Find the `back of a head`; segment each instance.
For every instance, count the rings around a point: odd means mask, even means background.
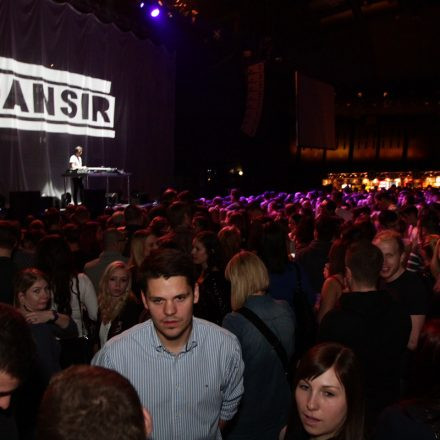
[[[161,198],[161,202],[166,205],[168,205],[172,203],[176,198],[178,193],[177,192],[175,189],[171,188],[168,188],[162,193]]]
[[[103,249],[106,250],[112,249],[122,240],[124,240],[124,233],[115,228],[107,228],[103,233]]]
[[[13,222],[5,220],[0,220],[0,248],[4,248],[10,250],[14,248],[18,240],[19,234],[17,227],[15,226]]]
[[[10,376],[17,379],[21,382],[26,379],[35,358],[35,346],[29,327],[22,314],[12,307],[6,304],[0,303],[0,372],[5,372]]]
[[[321,241],[331,241],[337,233],[339,222],[337,218],[333,216],[323,214],[318,216],[315,223],[315,227],[317,239]]]
[[[65,271],[73,271],[73,265],[72,254],[66,240],[59,235],[55,234],[47,235],[38,243],[36,254],[36,266],[51,277],[53,276],[55,272],[60,270]]]
[[[142,209],[137,206],[138,205],[130,204],[125,208],[124,213],[125,223],[127,224],[131,224],[142,225],[143,223],[143,214]]]
[[[169,206],[167,210],[167,217],[170,224],[171,228],[175,229],[176,227],[181,226],[185,224],[185,216],[191,217],[191,211],[190,207],[187,203],[179,201],[175,201]]]
[[[440,223],[439,214],[435,210],[431,208],[426,208],[428,209],[423,210],[419,216],[418,225],[420,229],[423,229],[424,234],[440,234]]]
[[[164,235],[169,232],[170,227],[168,219],[164,216],[160,215],[152,218],[148,225],[148,228],[152,229],[153,233],[158,237],[160,237]]]
[[[384,229],[396,229],[398,226],[398,221],[399,219],[397,214],[396,211],[388,210],[382,210],[379,214],[378,219],[380,226]]]
[[[190,205],[194,203],[195,198],[193,194],[188,190],[184,190],[177,194],[177,200],[182,202],[187,203]]]
[[[341,235],[344,241],[349,244],[359,241],[364,240],[372,241],[376,233],[376,230],[373,224],[369,219],[365,219],[354,224],[347,224],[343,229]]]
[[[125,220],[124,213],[123,211],[115,211],[107,221],[108,225],[110,225],[113,227],[117,227],[122,226],[125,224]]]
[[[86,365],[78,365],[69,368],[55,375],[45,393],[40,408],[36,440],[145,440],[147,435],[141,402],[135,390],[128,380],[115,371]]]
[[[365,286],[371,286],[373,291],[378,282],[383,263],[383,254],[379,248],[368,241],[360,241],[349,246],[346,252],[345,259],[345,264],[350,270],[353,278],[356,282]]]
[[[69,243],[79,243],[80,239],[80,231],[78,225],[71,223],[67,223],[69,224],[64,225],[62,229],[62,232],[64,237],[67,241]]]
[[[285,270],[288,262],[287,245],[287,230],[280,223],[273,221],[264,224],[258,251],[259,256],[261,257],[270,273],[283,273]]]
[[[205,248],[208,258],[207,263],[209,269],[218,268],[221,263],[220,252],[220,244],[216,233],[214,232],[205,230],[197,233],[194,239],[200,242]]]
[[[416,206],[412,205],[408,205],[406,206],[400,210],[400,214],[403,216],[408,216],[412,215],[416,217],[418,216],[418,209]]]
[[[226,267],[225,274],[226,279],[231,282],[231,302],[232,310],[236,311],[243,306],[248,296],[260,292],[265,292],[269,285],[269,277],[267,269],[262,260],[254,253],[247,251],[241,251],[232,257]]]
[[[47,230],[49,230],[53,228],[54,227],[58,227],[60,223],[61,217],[60,218],[60,213],[56,208],[52,207],[47,209],[44,213],[43,220],[46,226]]]
[[[241,245],[241,235],[240,231],[237,227],[233,226],[224,226],[218,233],[218,237],[223,259],[225,265],[230,259],[235,254],[240,251]]]

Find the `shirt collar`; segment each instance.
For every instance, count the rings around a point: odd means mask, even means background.
[[[187,342],[181,351],[181,353],[189,352],[198,345],[197,341],[199,338],[199,327],[196,319],[193,318],[192,323],[192,328]],[[150,329],[153,345],[157,352],[165,352],[169,353],[165,346],[162,343],[159,338],[153,323],[151,319],[151,325]]]

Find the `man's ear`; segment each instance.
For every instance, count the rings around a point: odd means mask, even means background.
[[[145,308],[148,310],[149,309],[148,306],[146,298],[146,295],[142,289],[141,292],[141,298]]]
[[[22,305],[24,301],[24,294],[23,292],[19,292],[17,296],[18,301],[20,305]]]
[[[199,300],[199,284],[196,282],[194,289],[194,293],[193,291],[194,296],[193,303],[196,304]]]
[[[152,418],[149,412],[144,408],[141,409],[143,409],[143,413],[145,426],[147,438],[149,438],[151,435],[153,431],[153,423]]]
[[[407,256],[405,251],[403,252],[402,253],[400,257],[400,265],[403,267],[405,267],[405,263],[407,259]]]

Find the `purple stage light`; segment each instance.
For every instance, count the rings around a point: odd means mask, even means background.
[[[160,9],[158,7],[154,7],[150,12],[151,17],[156,18],[160,15]]]
[[[145,5],[144,1],[143,3],[142,1],[139,6],[141,7],[139,8],[143,8]]]

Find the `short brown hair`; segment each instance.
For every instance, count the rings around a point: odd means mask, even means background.
[[[347,249],[345,257],[345,264],[350,270],[354,280],[363,284],[366,284],[371,286],[376,284],[379,278],[383,263],[384,258],[381,250],[370,242],[365,240],[353,244]]]
[[[146,432],[141,402],[135,390],[128,380],[115,371],[94,366],[76,365],[56,374],[52,379],[43,397],[38,418],[36,440],[78,440],[145,440]]]
[[[188,285],[194,288],[197,279],[195,266],[190,255],[176,249],[166,248],[155,250],[144,260],[140,270],[142,279],[143,289],[146,294],[147,290],[147,283],[149,279],[168,278],[176,276],[182,276],[186,278]]]

